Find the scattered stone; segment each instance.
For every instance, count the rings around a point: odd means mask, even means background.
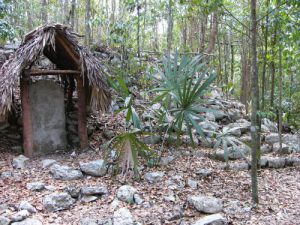
[[[9,225],[11,222],[11,220],[3,216],[0,216],[0,225]]]
[[[143,142],[146,144],[156,144],[160,143],[162,139],[161,138],[160,136],[154,135],[149,135],[151,136],[147,136],[143,138]]]
[[[106,174],[107,170],[107,166],[104,160],[95,160],[97,161],[93,161],[85,163],[80,163],[80,169],[85,173],[92,176],[104,176]]]
[[[25,219],[30,216],[30,215],[29,211],[25,210],[22,210],[18,212],[11,217],[12,221],[16,222],[21,221]]]
[[[189,186],[193,189],[197,189],[198,183],[198,182],[190,178],[188,178],[187,182],[188,186]]]
[[[96,219],[92,219],[87,217],[86,218],[82,218],[80,221],[80,225],[98,225],[97,220]]]
[[[45,168],[49,168],[50,167],[58,161],[51,159],[45,159],[43,160],[42,161],[42,167]]]
[[[270,131],[268,127],[266,125],[262,124],[261,127],[262,134],[263,133],[269,133]]]
[[[220,212],[223,209],[223,205],[221,200],[213,197],[209,197],[200,195],[201,196],[192,196],[188,197],[188,201],[191,205],[195,207],[197,211],[198,211],[211,214]]]
[[[134,194],[133,198],[134,202],[138,205],[140,205],[144,202],[144,198],[143,200],[142,197],[138,194]]]
[[[219,125],[217,123],[207,120],[205,121],[203,121],[199,123],[199,124],[203,130],[210,131],[214,131],[214,132],[218,130],[219,129]]]
[[[212,175],[212,171],[209,169],[199,169],[195,172],[197,176],[201,179],[206,178]]]
[[[209,112],[215,116],[216,121],[219,121],[227,117],[226,113],[224,111],[220,110],[211,110],[211,112]]]
[[[183,217],[183,207],[178,205],[176,205],[173,209],[170,216],[166,219],[169,221],[177,220]]]
[[[266,134],[265,141],[266,143],[270,145],[274,145],[272,144],[279,142],[279,137],[278,133],[271,133],[267,135]]]
[[[23,168],[27,167],[29,160],[30,159],[24,156],[25,155],[21,155],[13,159],[12,164],[15,169],[25,169]]]
[[[249,168],[249,164],[245,162],[237,162],[239,163],[234,163],[230,164],[229,168],[232,170],[248,170]]]
[[[20,222],[15,222],[10,225],[42,225],[42,222],[36,219],[28,218]]]
[[[67,166],[62,166],[58,164],[55,164],[50,167],[50,171],[53,176],[55,179],[64,180],[70,180],[79,179],[83,177],[83,175],[81,171],[74,169],[71,168]]]
[[[285,154],[289,153],[289,146],[283,143],[282,142],[282,147],[280,151],[280,143],[278,142],[279,143],[274,143],[272,148],[274,152],[281,153],[281,154]]]
[[[241,113],[239,109],[231,108],[228,110],[228,116],[231,121],[236,121],[242,118],[242,117]]]
[[[224,218],[221,214],[214,214],[212,215],[206,216],[196,221],[193,225],[223,225],[227,224],[226,220]]]
[[[44,207],[47,211],[54,212],[63,210],[68,209],[75,203],[75,201],[69,194],[65,193],[54,193],[49,195],[48,195],[43,199],[43,203]]]
[[[210,121],[214,121],[212,122],[216,121],[216,116],[215,118],[214,114],[210,113],[206,113],[205,116],[206,119]]]
[[[240,137],[242,133],[240,127],[232,127],[228,125],[228,126],[223,127],[222,130],[223,133],[227,133],[237,137]]]
[[[165,166],[169,164],[175,160],[175,156],[168,156],[164,157],[161,157],[159,164],[163,166]]]
[[[111,203],[110,205],[110,209],[113,211],[119,206],[120,202],[116,197]]]
[[[3,178],[9,178],[13,177],[13,173],[10,171],[6,171],[2,172],[0,177]]]
[[[26,186],[28,190],[35,191],[40,191],[44,189],[45,189],[45,184],[41,182],[34,182],[30,183],[27,183]]]
[[[168,189],[173,190],[180,190],[184,188],[185,186],[185,182],[183,180],[182,176],[178,175],[174,175],[176,176],[173,176],[169,179],[168,179],[166,183],[168,187]]]
[[[250,151],[249,147],[240,145],[241,146],[233,147],[229,147],[227,148],[228,154],[228,158],[231,159],[239,159],[243,158],[250,153]],[[225,161],[225,154],[224,150],[218,149],[220,150],[217,150],[215,155],[213,155],[214,158],[221,161]]]
[[[285,158],[268,158],[268,167],[271,168],[283,168],[285,165]]]
[[[168,195],[164,197],[164,200],[168,202],[175,202],[176,200],[176,198],[173,191],[170,191]]]
[[[70,194],[72,198],[78,198],[80,194],[80,188],[79,188],[74,185],[69,185],[71,186],[66,187],[65,191],[69,194]]]
[[[269,145],[265,144],[266,145],[263,145],[260,147],[261,153],[268,153],[272,151],[272,150]]]
[[[300,158],[296,157],[292,157],[290,158],[286,158],[286,166],[300,166]]]
[[[22,201],[19,206],[19,209],[22,210],[26,210],[31,213],[36,213],[37,211],[35,207],[30,204],[30,203],[26,201]]]
[[[95,201],[99,198],[97,196],[87,195],[85,195],[81,197],[80,201],[83,202],[84,202],[86,203]]]
[[[124,185],[119,188],[117,193],[117,197],[119,200],[131,203],[133,203],[134,199],[134,194],[136,193],[137,189],[129,185]]]
[[[124,207],[114,212],[113,217],[113,225],[133,225],[134,223],[133,217],[130,212],[126,207]]]
[[[57,188],[55,186],[51,185],[47,185],[46,187],[45,185],[45,189],[51,191],[55,191]]]
[[[275,123],[266,118],[263,118],[262,120],[262,124],[266,126],[269,130],[271,132],[278,132],[277,123]]]
[[[108,191],[106,187],[102,186],[85,186],[81,188],[81,194],[84,195],[94,195],[99,196],[103,195],[108,194]]]
[[[149,172],[144,175],[144,176],[147,181],[151,183],[155,183],[161,181],[164,175],[164,172]]]
[[[268,158],[266,157],[261,157],[260,161],[260,165],[263,169],[264,168],[268,166]]]

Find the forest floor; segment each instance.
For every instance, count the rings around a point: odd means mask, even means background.
[[[126,206],[130,211],[136,220],[142,224],[156,225],[163,224],[191,224],[205,215],[198,212],[187,203],[188,196],[202,194],[222,199],[224,207],[221,214],[226,218],[229,224],[262,224],[295,225],[300,224],[300,167],[291,167],[279,169],[263,169],[259,171],[259,194],[260,204],[255,208],[251,202],[251,182],[250,171],[239,171],[233,170],[225,171],[222,167],[224,163],[210,159],[204,155],[212,149],[198,148],[194,149],[182,146],[171,152],[172,147],[166,146],[166,154],[179,155],[175,161],[165,166],[159,166],[152,168],[143,167],[140,182],[130,178],[124,179],[119,176],[106,175],[102,177],[93,177],[87,176],[83,179],[70,181],[54,180],[48,169],[42,168],[41,159],[56,159],[60,164],[78,168],[80,162],[86,162],[103,157],[103,152],[100,148],[78,152],[75,157],[71,152],[63,154],[57,154],[32,159],[27,169],[17,170],[11,166],[11,159],[20,154],[10,149],[9,143],[0,142],[0,172],[7,171],[13,172],[14,176],[5,179],[0,177],[0,206],[7,203],[16,210],[21,201],[25,200],[30,202],[39,211],[31,216],[40,220],[45,224],[79,224],[83,218],[111,218],[115,207],[112,203],[116,197],[116,192],[121,185],[128,184],[134,187],[147,204],[136,205],[123,202],[119,202],[118,207]],[[39,181],[55,187],[55,191],[64,191],[67,186],[74,185],[81,187],[86,186],[105,185],[109,191],[108,195],[93,202],[85,203],[77,201],[71,209],[52,213],[45,211],[42,203],[43,197],[54,192],[46,189],[39,192],[31,191],[26,188],[26,183]],[[150,171],[165,171],[164,177],[159,183],[150,184],[144,180],[143,174]],[[172,190],[168,189],[168,180],[175,175],[179,175],[184,185],[183,188]],[[195,174],[198,169],[210,169],[212,172],[211,176],[201,179]],[[196,179],[199,186],[196,190],[185,184],[188,178]],[[182,217],[175,220],[169,220],[179,207],[182,211]],[[173,201],[167,201],[165,197],[169,196],[171,191],[174,197]]]

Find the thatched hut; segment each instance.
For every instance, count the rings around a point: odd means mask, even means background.
[[[3,65],[0,70],[0,115],[5,115],[13,108],[13,89],[20,83],[22,108],[23,132],[23,148],[27,156],[32,156],[34,149],[32,138],[32,119],[30,101],[30,96],[29,92],[32,78],[38,76],[55,75],[76,81],[78,97],[78,133],[81,147],[85,148],[88,144],[86,120],[86,113],[87,104],[90,104],[93,109],[106,110],[110,103],[110,95],[101,63],[88,49],[80,45],[77,39],[78,35],[74,33],[67,27],[60,24],[46,25],[38,28],[27,34],[20,46],[16,51]],[[39,70],[33,69],[32,64],[43,55],[56,65],[56,70]],[[72,98],[72,87],[69,87],[70,92],[69,97]]]

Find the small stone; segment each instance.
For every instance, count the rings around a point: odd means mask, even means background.
[[[11,221],[11,220],[3,216],[0,216],[0,225],[9,225]]]
[[[44,159],[46,160],[42,160],[42,167],[45,168],[46,168],[50,167],[58,161],[51,159]]]
[[[268,158],[268,164],[269,168],[283,168],[285,165],[285,158]]]
[[[70,194],[72,198],[78,198],[80,194],[80,188],[79,188],[74,185],[69,185],[71,186],[66,187],[65,191]]]
[[[17,222],[17,221],[21,221],[25,219],[30,216],[30,213],[26,210],[22,210],[18,212],[12,216],[12,221]]]
[[[25,201],[22,201],[19,206],[19,209],[22,210],[26,210],[31,213],[35,213],[37,212],[36,208],[32,206],[29,202]]]
[[[80,201],[83,202],[87,203],[90,202],[97,200],[99,198],[96,196],[89,195],[85,195],[81,197]]]
[[[274,145],[272,144],[279,142],[279,137],[278,133],[271,133],[267,135],[266,134],[265,141],[266,143],[270,145]]]
[[[292,157],[290,158],[286,158],[286,166],[300,166],[300,158],[296,157]]]
[[[102,186],[85,186],[81,188],[81,194],[84,195],[94,195],[99,196],[103,195],[108,194],[108,191],[106,187]]]
[[[117,197],[119,200],[131,203],[134,201],[134,194],[135,194],[137,190],[133,187],[129,185],[124,185],[119,188],[117,193]]]
[[[272,148],[274,152],[279,152],[277,153],[285,154],[289,153],[289,146],[283,143],[282,142],[282,147],[280,151],[280,143],[278,142],[279,143],[274,143]]]
[[[85,173],[92,176],[104,176],[106,174],[107,170],[107,166],[104,160],[95,160],[97,161],[93,161],[85,163],[80,163],[80,169]]]
[[[54,194],[47,195],[43,200],[43,204],[46,210],[52,212],[60,211],[62,210],[69,209],[75,202],[75,201],[69,194],[65,193],[52,193]]]
[[[25,155],[21,155],[17,157],[13,159],[13,160],[12,164],[15,169],[25,169],[23,168],[27,167],[29,160],[30,159],[24,156]]]
[[[144,175],[146,176],[144,176],[147,181],[151,183],[155,183],[161,181],[164,175],[164,172],[149,172]]]
[[[171,193],[170,191],[168,195],[164,197],[164,200],[168,202],[175,202],[176,200],[176,198],[173,191],[171,191]]]
[[[187,182],[188,186],[192,188],[193,189],[197,189],[198,183],[198,182],[190,178],[188,178]]]
[[[143,142],[146,144],[156,144],[160,143],[162,139],[161,138],[160,136],[154,135],[150,135],[152,136],[147,136],[143,138]]]
[[[114,210],[119,206],[120,202],[116,197],[111,203],[110,205],[110,209],[113,211]]]
[[[267,167],[268,163],[268,158],[266,157],[261,157],[260,161],[260,165],[262,168]]]
[[[138,205],[141,205],[144,201],[140,195],[138,194],[134,194],[133,198],[134,202]]]
[[[201,196],[191,196],[188,198],[188,202],[196,208],[196,210],[202,212],[211,214],[220,212],[223,209],[223,205],[221,200],[213,197]]]
[[[20,222],[15,222],[10,225],[42,225],[42,222],[36,219],[28,218]]]
[[[57,188],[55,186],[51,185],[47,185],[46,187],[45,185],[45,189],[51,191],[55,191]]]
[[[230,164],[230,167],[228,167],[232,170],[248,170],[249,168],[249,164],[245,162],[237,162],[239,163],[234,163]]]
[[[206,178],[212,175],[212,171],[209,169],[200,169],[195,172],[197,176],[201,179]]]
[[[196,221],[193,225],[223,225],[227,224],[225,219],[223,218],[221,214],[214,214],[212,215],[206,216]]]
[[[272,151],[272,150],[269,145],[265,144],[266,145],[263,145],[260,147],[261,153],[268,153]]]
[[[165,166],[169,164],[175,160],[175,156],[168,156],[164,157],[161,157],[159,164],[163,166]]]
[[[86,218],[82,218],[80,221],[80,225],[98,225],[97,220],[96,219],[92,219],[87,217]]]
[[[26,186],[28,190],[35,191],[40,191],[44,189],[45,189],[45,184],[41,182],[34,182],[30,183],[27,183]]]
[[[113,217],[113,225],[133,225],[134,223],[133,217],[130,212],[126,207],[124,207],[114,212]]]
[[[55,164],[50,167],[50,171],[53,176],[55,179],[64,180],[70,180],[79,179],[83,177],[83,175],[81,171],[74,169],[71,168],[67,166],[63,166],[56,164]]]
[[[0,177],[3,178],[9,178],[13,177],[13,173],[9,171],[6,171],[2,172]]]

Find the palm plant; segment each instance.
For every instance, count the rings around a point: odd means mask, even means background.
[[[158,102],[162,101],[166,114],[160,116],[163,117],[168,113],[174,118],[169,125],[176,131],[178,141],[185,126],[193,145],[194,143],[192,132],[192,127],[196,130],[198,134],[204,136],[202,127],[195,121],[199,119],[201,120],[205,119],[200,114],[206,109],[201,106],[203,103],[203,96],[211,83],[216,79],[216,75],[212,74],[208,74],[205,61],[201,63],[202,59],[199,55],[193,58],[186,56],[180,58],[177,52],[171,62],[170,58],[163,60],[163,68],[158,70],[159,75],[161,76],[160,87],[153,90],[159,93],[153,102]]]

